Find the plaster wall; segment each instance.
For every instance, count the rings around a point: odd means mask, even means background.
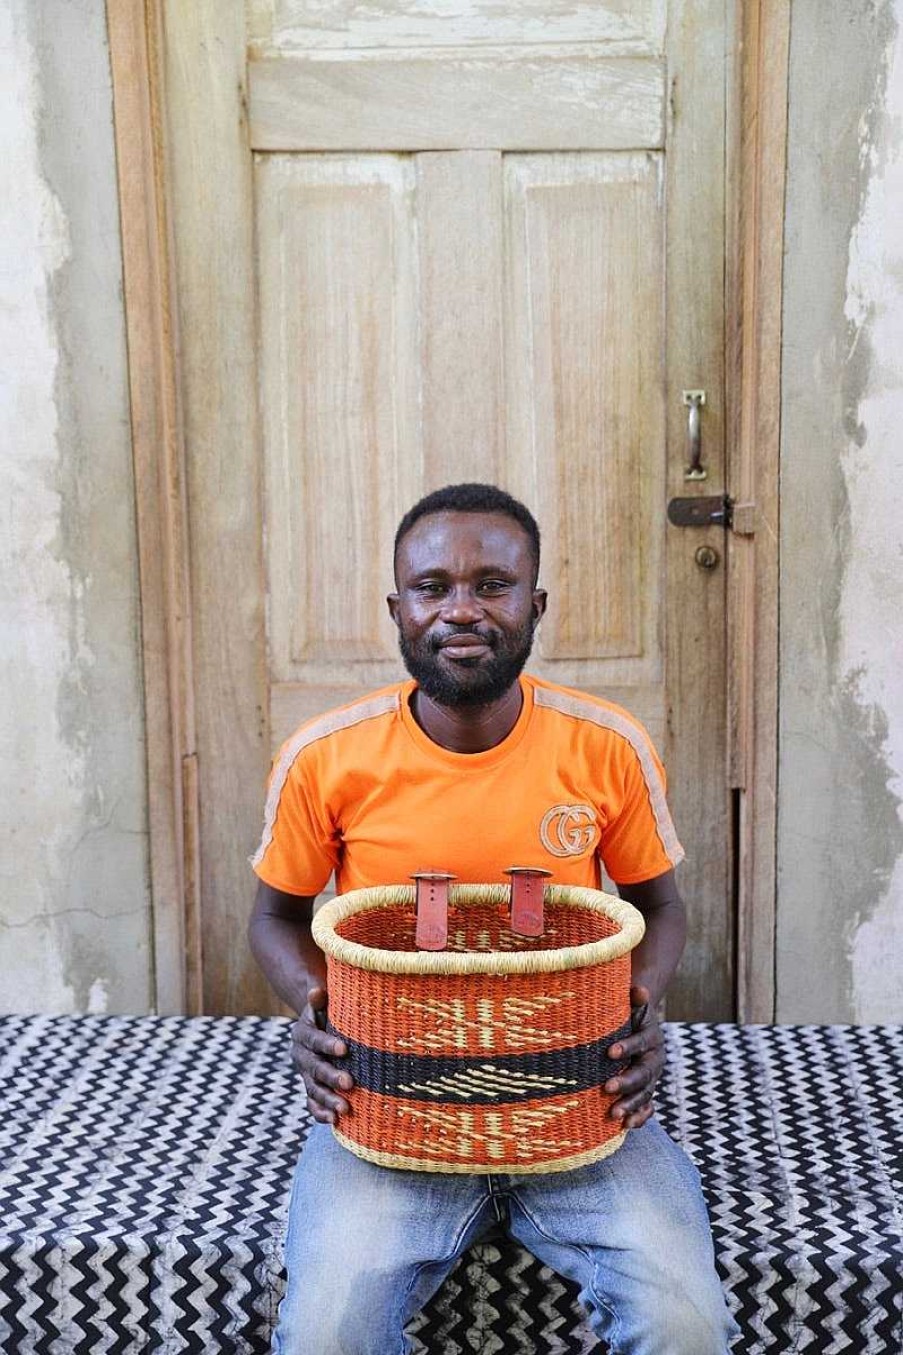
[[[147,1011],[151,1006],[150,911],[136,547],[110,73],[103,0],[0,0],[0,119],[4,149],[0,164],[0,515],[0,764],[5,789],[0,801],[0,1011],[95,1012]]]
[[[781,637],[778,825],[777,1016],[780,1021],[893,1021],[903,1019],[903,597],[903,0],[794,0],[792,10],[785,263],[781,499]]]

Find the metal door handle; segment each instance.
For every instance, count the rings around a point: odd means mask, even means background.
[[[707,400],[705,390],[686,390],[682,392],[682,401],[688,408],[688,464],[684,473],[684,480],[703,480],[707,478],[707,470],[701,465],[702,449],[701,424],[700,410]]]

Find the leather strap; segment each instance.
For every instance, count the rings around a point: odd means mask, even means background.
[[[417,872],[412,877],[416,883],[416,927],[415,938],[418,949],[432,951],[445,950],[448,937],[448,917],[449,883],[456,876],[443,872]]]
[[[513,867],[505,872],[512,880],[511,899],[511,929],[515,934],[530,937],[542,936],[544,926],[543,894],[545,881],[551,876],[551,872],[539,868]]]

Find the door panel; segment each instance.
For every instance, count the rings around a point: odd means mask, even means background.
[[[542,623],[539,653],[546,676],[592,689],[661,682],[660,621],[663,459],[663,384],[661,371],[664,311],[662,162],[660,155],[605,154],[506,157],[506,189],[509,401],[508,478],[537,509],[544,533],[543,575],[551,594],[549,613]]]
[[[665,16],[664,0],[592,0],[580,4],[570,0],[383,0],[377,5],[368,0],[251,0],[249,18],[253,40],[281,50],[304,50],[383,47],[441,47],[461,44],[476,46],[498,43],[510,45],[558,42],[592,42],[623,53],[661,51]]]
[[[386,570],[361,569],[361,561],[389,559],[399,505],[419,493],[419,376],[414,223],[415,169],[409,157],[281,157],[260,157],[256,167],[261,323],[261,345],[271,681],[341,686],[388,682],[395,653],[392,627],[385,615]]]
[[[250,138],[254,150],[349,150],[630,148],[662,146],[664,123],[664,65],[654,58],[619,58],[567,52],[433,57],[403,56],[391,52],[364,56],[317,58],[261,58],[250,62]]]

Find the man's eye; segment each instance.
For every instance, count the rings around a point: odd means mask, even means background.
[[[499,580],[485,580],[481,585],[481,591],[486,592],[494,592],[496,593],[507,590],[509,586],[505,581]]]
[[[416,591],[420,594],[427,596],[439,596],[444,590],[444,585],[438,582],[424,582],[417,585]]]

